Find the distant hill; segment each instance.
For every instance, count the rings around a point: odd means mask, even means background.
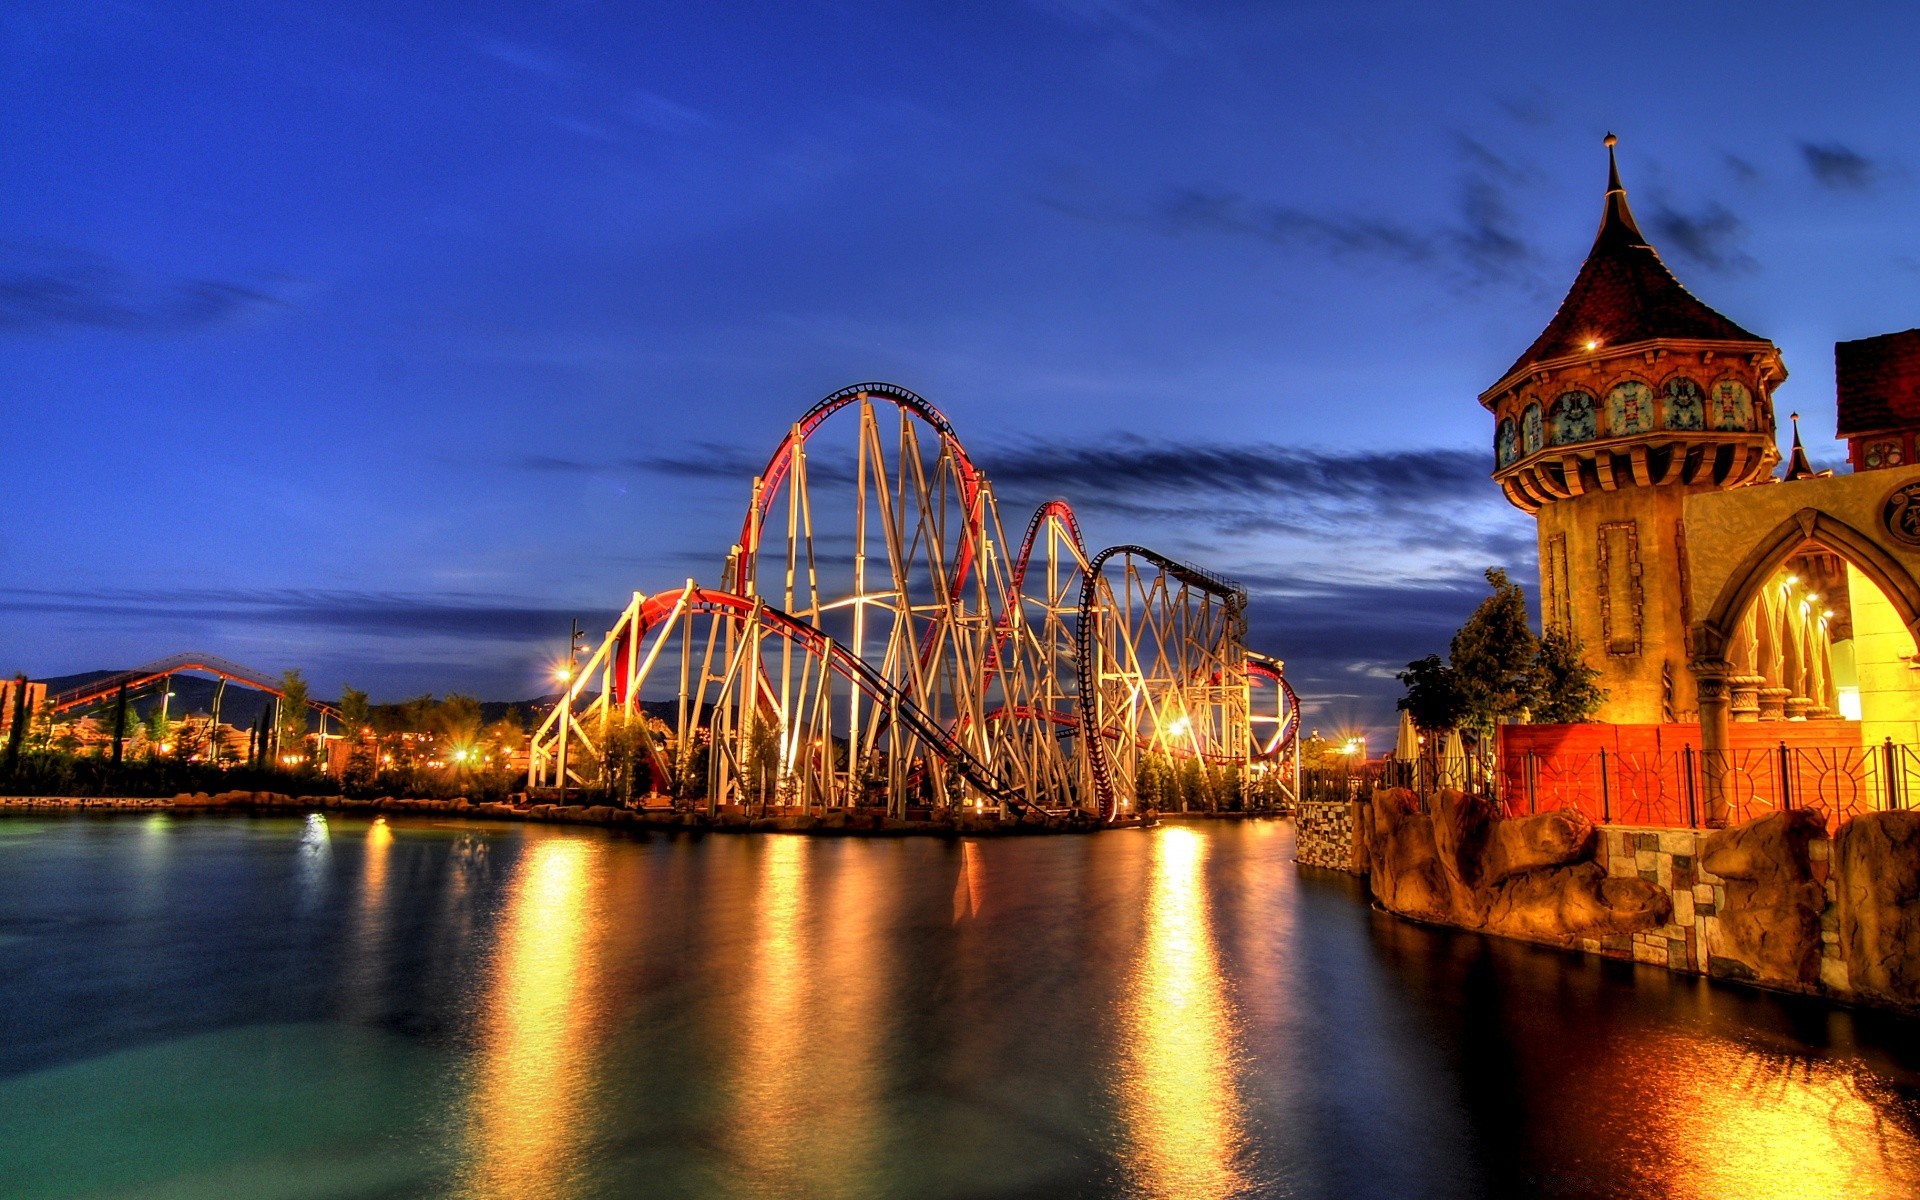
[[[185,673],[172,676],[173,696],[167,707],[171,717],[211,713],[219,680]],[[560,693],[556,692],[526,699],[503,701],[481,701],[482,720],[490,724],[514,712],[528,731],[537,728],[560,700]],[[221,699],[222,722],[244,729],[259,720],[271,697],[244,684],[229,682]],[[57,693],[120,673],[113,670],[97,670],[35,680],[46,684],[50,693]],[[161,704],[159,681],[129,692],[129,704],[143,720]],[[672,724],[678,712],[674,701],[641,701],[641,709]],[[581,708],[597,697],[598,692],[588,692],[576,701]],[[112,707],[111,695],[95,710],[83,710],[74,716]],[[337,705],[337,701],[316,697],[326,703]]]

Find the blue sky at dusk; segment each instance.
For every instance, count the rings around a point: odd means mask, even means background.
[[[1586,251],[1600,214],[1609,128],[1639,223],[1696,295],[1782,347],[1791,375],[1777,403],[1804,413],[1813,457],[1832,464],[1832,342],[1920,325],[1920,240],[1912,130],[1920,111],[1920,7],[1908,5],[1175,4],[1056,0],[933,6],[8,4],[0,16],[0,670],[57,675],[199,649],[268,668],[302,666],[324,694],[349,681],[383,699],[456,688],[503,699],[540,692],[571,615],[600,627],[630,593],[716,579],[757,463],[812,400],[861,379],[896,381],[941,405],[997,487],[1008,526],[1053,493],[1075,502],[1091,543],[1140,542],[1244,580],[1254,592],[1253,642],[1286,660],[1321,726],[1390,724],[1394,668],[1443,645],[1499,563],[1533,584],[1533,529],[1489,481],[1491,422],[1475,399],[1545,325]]]

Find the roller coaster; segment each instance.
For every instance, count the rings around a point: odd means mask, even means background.
[[[744,521],[715,589],[694,583],[650,595],[637,592],[586,662],[565,668],[566,689],[530,743],[528,786],[536,790],[607,783],[624,759],[628,791],[802,811],[881,805],[897,817],[918,806],[1115,823],[1151,804],[1170,775],[1245,796],[1259,780],[1284,803],[1297,793],[1299,706],[1279,661],[1245,649],[1247,592],[1233,581],[1134,544],[1087,552],[1074,511],[1061,499],[1040,506],[1012,556],[990,486],[945,416],[923,397],[889,383],[862,383],[825,396],[792,425],[753,484]]]

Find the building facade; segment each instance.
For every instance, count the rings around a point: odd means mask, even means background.
[[[1702,771],[1710,794],[1724,789],[1728,747],[1760,733],[1734,738],[1729,727],[1748,722],[1825,722],[1795,737],[1844,746],[1920,745],[1920,681],[1915,636],[1920,625],[1920,330],[1837,345],[1839,436],[1849,442],[1852,473],[1813,472],[1797,439],[1783,479],[1772,394],[1787,375],[1777,346],[1714,310],[1683,287],[1639,230],[1629,207],[1608,136],[1609,176],[1599,232],[1572,286],[1546,329],[1480,399],[1494,417],[1494,477],[1511,502],[1538,521],[1541,627],[1571,634],[1608,694],[1597,720],[1620,726],[1682,726],[1710,760]]]

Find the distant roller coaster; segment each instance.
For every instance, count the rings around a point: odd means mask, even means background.
[[[708,806],[747,803],[811,810],[882,803],[896,816],[915,805],[990,807],[1000,812],[1082,813],[1109,823],[1126,815],[1169,769],[1241,789],[1257,774],[1290,798],[1297,788],[1299,707],[1278,660],[1245,650],[1247,593],[1232,581],[1131,544],[1087,554],[1072,508],[1056,499],[1036,511],[1013,558],[988,484],[943,414],[921,397],[893,385],[866,382],[828,395],[794,423],[753,485],[745,520],[716,589],[696,585],[634,597],[531,740],[529,787],[594,784],[618,736],[653,792],[699,791]],[[809,458],[809,445],[832,416],[853,417],[852,443]]]

